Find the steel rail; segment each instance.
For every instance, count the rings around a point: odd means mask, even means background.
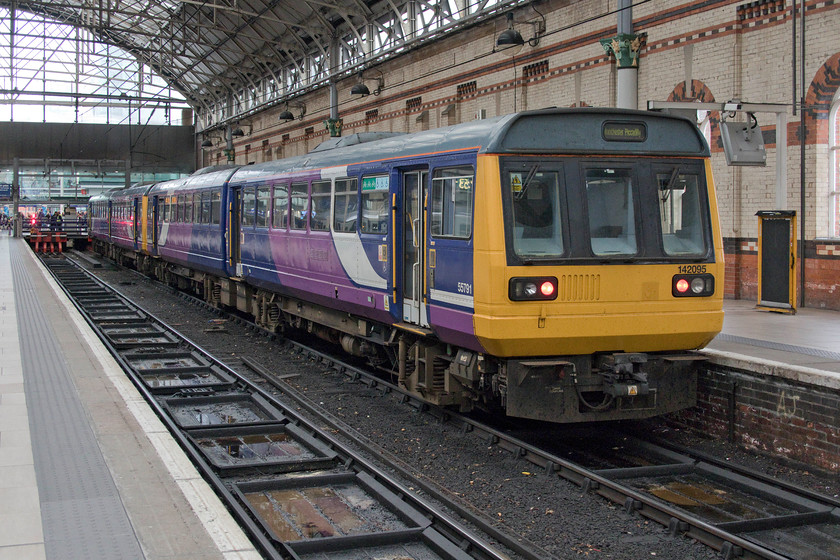
[[[608,475],[630,476],[628,472],[590,469],[555,455],[487,425],[457,413],[428,403],[370,372],[290,339],[300,352],[327,364],[346,376],[372,387],[381,387],[384,393],[391,393],[416,410],[429,414],[441,421],[457,423],[462,431],[475,433],[489,444],[496,445],[529,462],[597,494],[623,506],[629,512],[636,512],[667,527],[673,535],[683,534],[721,552],[725,558],[741,558],[775,560],[790,560],[785,556],[737,534],[735,530],[748,530],[752,527],[738,521],[730,525],[731,530],[711,524],[681,509],[671,506],[657,498],[626,485]],[[730,478],[747,477],[756,479],[763,484],[770,484],[811,501],[818,501],[829,507],[836,507],[837,503],[829,498],[744,469],[736,469],[733,465],[694,454],[694,462],[708,463],[720,469],[728,469],[736,474]],[[272,381],[272,385],[292,397],[294,390],[285,383],[280,384]],[[205,307],[210,307],[204,301],[181,292],[180,297]],[[810,516],[813,522],[818,522],[825,517],[824,511],[802,515],[803,520]],[[244,359],[244,363],[249,368],[266,373],[255,361]],[[446,499],[453,509],[466,518],[468,512]],[[424,490],[432,494],[440,494],[423,482]],[[503,536],[487,532],[514,550],[515,548],[502,540]],[[377,453],[373,447],[359,442],[370,453]],[[673,465],[665,465],[660,470],[674,469]],[[255,324],[249,323],[250,329],[261,330]],[[473,522],[478,526],[485,525],[479,520]],[[418,477],[406,471],[405,476]],[[651,467],[647,472],[654,472],[657,467]],[[446,497],[441,495],[440,502]]]
[[[345,468],[354,467],[369,474],[376,480],[392,491],[396,496],[420,510],[432,522],[431,526],[452,543],[454,551],[461,551],[479,560],[508,560],[507,556],[497,550],[440,509],[409,490],[396,479],[375,465],[361,454],[350,448],[338,438],[319,428],[316,422],[307,418],[278,400],[275,396],[245,377],[183,334],[171,327],[115,288],[100,281],[71,259],[67,258],[75,268],[85,274],[91,282],[112,292],[116,299],[140,312],[151,322],[159,326],[179,339],[181,343],[203,355],[212,363],[236,379],[236,386],[248,393],[258,395],[280,410],[295,426],[302,427],[340,455]],[[63,284],[60,278],[48,264],[46,267],[61,286],[64,292],[129,376],[134,384],[194,463],[199,467],[199,471],[218,493],[262,551],[269,557],[279,559],[294,553],[291,548],[285,547],[285,555],[280,553],[275,545],[234,496],[223,479],[219,476],[187,435],[184,428],[176,423],[154,393],[150,391],[135,372],[135,368],[127,361],[120,350],[114,346],[92,316]],[[318,421],[323,422],[327,420],[317,413]],[[545,556],[531,555],[526,558],[545,558]]]

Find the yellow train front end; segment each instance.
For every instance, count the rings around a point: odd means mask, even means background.
[[[580,154],[551,157],[524,155],[480,155],[477,172],[476,215],[489,217],[474,226],[474,333],[486,352],[480,364],[485,374],[493,377],[507,415],[558,422],[645,418],[695,405],[697,354],[690,351],[706,345],[721,331],[724,266],[718,212],[708,156],[680,157]]]

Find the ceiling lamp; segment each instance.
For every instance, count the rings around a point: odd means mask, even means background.
[[[525,42],[522,36],[513,26],[513,12],[507,13],[508,28],[497,37],[496,46],[498,50],[505,50],[513,48],[519,49],[523,46]]]
[[[367,69],[361,71],[359,75],[359,81],[351,88],[350,93],[351,95],[364,97],[371,94],[370,90],[364,82],[365,79],[377,79],[377,87],[372,93],[375,95],[379,95],[384,87],[384,75],[380,70],[374,69]],[[369,72],[375,72],[379,74],[378,76],[374,78],[366,77],[365,74]]]
[[[241,127],[236,126],[238,127],[232,129],[230,133],[231,137],[243,137],[245,134]]]
[[[351,95],[356,95],[365,96],[370,95],[370,90],[365,84],[360,82],[356,84],[352,87],[350,91]]]
[[[201,147],[205,148],[212,147],[213,145],[212,141],[208,138],[201,143]]]

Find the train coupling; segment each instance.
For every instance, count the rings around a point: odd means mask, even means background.
[[[646,395],[650,392],[647,373],[642,370],[647,361],[647,355],[637,353],[619,353],[599,356],[597,362],[597,373],[604,379],[603,392],[614,397],[630,397]]]

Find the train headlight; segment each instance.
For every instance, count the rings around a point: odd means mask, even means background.
[[[513,301],[543,301],[556,299],[557,295],[557,277],[515,277],[510,279],[509,284],[509,298]]]
[[[673,277],[672,284],[672,295],[676,297],[692,297],[694,296],[705,297],[713,295],[715,290],[714,281],[714,276],[707,274],[685,275],[680,274]]]

